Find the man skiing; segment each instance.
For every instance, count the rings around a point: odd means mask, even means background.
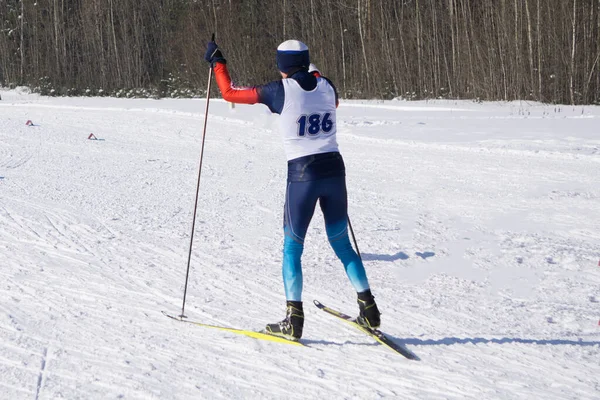
[[[306,233],[318,200],[323,213],[328,239],[335,253],[343,264],[348,277],[358,294],[359,316],[356,321],[369,328],[377,328],[380,324],[380,314],[370,289],[362,261],[351,245],[348,234],[347,196],[345,178],[345,166],[336,141],[336,110],[338,103],[338,95],[331,81],[310,69],[309,48],[299,40],[287,40],[277,47],[276,62],[283,79],[248,88],[238,88],[232,85],[224,56],[214,41],[209,42],[205,58],[213,68],[217,84],[225,100],[233,103],[252,104],[260,103],[266,105],[272,112],[280,115],[280,126],[288,163],[288,173],[284,215],[283,277],[286,299],[286,316],[283,321],[266,325],[266,332],[292,340],[299,340],[302,335],[304,320],[302,301],[302,278],[301,257]]]

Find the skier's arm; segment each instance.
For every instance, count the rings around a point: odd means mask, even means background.
[[[232,83],[226,64],[222,62],[215,62],[214,69],[216,81],[224,99],[229,102],[244,104],[253,104],[260,103],[268,106],[271,111],[275,113],[280,113],[283,107],[284,97],[284,91],[281,81],[275,81],[262,85],[246,88],[241,88],[235,87]]]
[[[232,84],[231,78],[226,65],[226,61],[216,42],[212,41],[208,43],[207,50],[205,54],[205,60],[210,63],[215,74],[215,79],[224,99],[229,102],[244,104],[254,104],[259,103],[267,105],[272,112],[276,113],[280,113],[283,107],[284,99],[285,95],[282,82],[276,81],[263,85],[244,88],[236,87]]]
[[[238,88],[232,85],[231,79],[226,65],[226,61],[219,47],[214,41],[214,34],[212,39],[207,45],[207,49],[204,58],[206,61],[210,63],[215,75],[215,79],[224,99],[227,101],[234,103],[247,104],[253,104],[257,103],[259,99],[256,87],[246,88]]]
[[[229,102],[243,104],[255,104],[260,102],[257,87],[243,88],[235,87],[232,83],[226,64],[222,62],[215,62],[213,70],[214,70],[216,81],[224,99]]]

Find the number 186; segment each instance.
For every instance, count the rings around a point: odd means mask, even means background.
[[[331,113],[326,113],[323,115],[319,114],[303,115],[297,120],[298,128],[298,136],[304,137],[307,133],[312,136],[318,135],[321,131],[325,133],[329,133],[333,127],[333,122],[330,117],[331,117]]]

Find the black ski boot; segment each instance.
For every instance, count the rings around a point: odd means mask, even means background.
[[[294,301],[287,301],[286,318],[280,322],[267,325],[265,330],[269,334],[276,336],[282,337],[289,340],[297,341],[301,338],[303,330],[304,316],[302,302]]]
[[[358,293],[358,303],[360,311],[356,322],[361,325],[371,329],[377,329],[380,325],[380,313],[376,304],[373,296],[370,290]]]

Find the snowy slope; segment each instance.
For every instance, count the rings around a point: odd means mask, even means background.
[[[267,342],[179,323],[163,317],[161,310],[177,313],[181,307],[205,100],[150,100],[47,98],[1,91],[0,112],[0,399],[109,398],[142,399],[320,398],[347,399],[401,398],[436,399],[599,399],[600,391],[600,108],[517,103],[425,102],[343,102],[338,111],[339,142],[347,164],[351,216],[373,289],[383,313],[383,329],[421,356],[419,362],[405,360],[310,305],[312,298],[350,313],[356,313],[355,295],[327,242],[319,209],[309,230],[304,258],[306,324],[303,348]],[[274,118],[261,106],[238,106],[232,110],[222,101],[211,102],[186,313],[192,320],[258,330],[285,315],[280,269],[285,161]],[[86,140],[91,132],[103,141]]]

